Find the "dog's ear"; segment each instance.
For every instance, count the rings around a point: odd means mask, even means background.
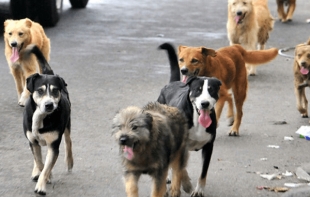
[[[64,92],[68,94],[67,87],[66,89],[67,85],[67,84],[63,78],[57,75],[55,76],[58,77],[59,81],[60,89],[64,91]]]
[[[222,84],[222,83],[218,78],[214,77],[211,78],[214,79],[216,82],[216,84],[219,88]]]
[[[190,85],[197,77],[195,76],[191,76],[187,78],[189,79],[186,80],[186,85]]]
[[[151,114],[146,112],[145,114],[144,112],[145,116],[145,121],[147,125],[146,125],[148,130],[151,130],[152,128],[153,118]]]
[[[202,47],[201,48],[201,53],[206,56],[211,55],[209,56],[215,57],[216,55],[216,51],[213,49]]]
[[[30,19],[26,18],[25,19],[25,23],[28,28],[30,28],[32,25],[32,21]]]
[[[26,81],[28,91],[32,93],[34,92],[34,83],[36,79],[40,76],[38,73],[36,73],[32,75],[27,78]]]
[[[178,48],[178,53],[179,53],[186,48],[188,47],[180,45]]]

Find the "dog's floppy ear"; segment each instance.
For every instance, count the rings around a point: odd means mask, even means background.
[[[150,130],[152,129],[153,118],[151,114],[146,112],[145,114],[144,112],[145,116],[145,121],[147,125],[146,125],[149,131]]]
[[[195,76],[190,76],[186,81],[186,85],[188,85],[192,83],[197,77]]]
[[[37,73],[36,73],[32,75],[27,78],[26,81],[28,91],[32,93],[34,92],[34,83],[36,79],[41,75]]]
[[[184,49],[188,47],[180,45],[178,48],[178,53],[179,53]]]
[[[209,56],[215,57],[216,55],[216,51],[213,49],[202,47],[201,48],[201,53],[206,56],[211,55]]]
[[[210,77],[216,81],[216,85],[220,87],[222,84],[222,83],[219,79],[215,77]]]
[[[28,28],[30,28],[32,25],[32,21],[30,19],[26,18],[25,19],[25,23]]]
[[[60,87],[58,87],[64,91],[64,92],[68,94],[67,87],[66,89],[67,85],[67,84],[63,78],[58,75],[55,76],[59,79],[59,83]]]

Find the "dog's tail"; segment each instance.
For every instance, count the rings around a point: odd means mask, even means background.
[[[42,70],[42,74],[45,74],[54,75],[54,73],[44,56],[41,51],[35,44],[30,44],[32,45],[27,46],[25,50],[24,49],[24,54],[23,54],[25,59],[27,59],[29,58],[31,54],[33,54],[35,55]]]
[[[174,48],[172,44],[168,43],[164,43],[158,47],[158,49],[162,49],[167,51],[168,56],[170,64],[171,75],[170,78],[170,82],[176,81],[180,81],[181,77],[180,74],[180,70],[179,68],[177,56]]]
[[[272,60],[277,57],[278,53],[278,49],[277,48],[273,48],[265,50],[246,50],[242,47],[239,45],[234,45],[238,48],[242,55],[246,63],[255,65],[262,64],[266,63]]]

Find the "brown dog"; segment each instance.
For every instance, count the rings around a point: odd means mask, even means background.
[[[178,54],[179,58],[179,65],[181,72],[185,77],[190,76],[200,76],[215,77],[219,79],[222,83],[219,93],[219,99],[215,107],[217,120],[219,120],[225,101],[228,101],[228,117],[232,126],[232,128],[228,135],[239,136],[239,129],[243,113],[242,108],[246,97],[248,80],[247,82],[247,73],[245,63],[256,64],[260,64],[268,62],[275,58],[279,51],[275,48],[265,50],[247,51],[239,45],[234,45],[232,46],[226,47],[216,50],[203,47],[195,47],[179,46]],[[234,102],[236,109],[236,115],[234,118],[233,105],[233,101],[229,91],[231,88],[234,98]]]
[[[269,38],[269,34],[273,28],[274,22],[273,18],[270,13],[268,6],[268,0],[228,0],[228,11],[227,30],[228,38],[230,42],[230,45],[237,44],[241,44],[245,49],[250,50],[256,50],[257,48],[261,50],[265,48],[265,44]],[[246,65],[249,75],[256,75],[256,67],[247,63]]]
[[[292,17],[296,6],[296,0],[276,0],[277,4],[277,7],[278,17],[281,22],[288,22],[292,21]],[[285,12],[285,6],[287,6],[287,10]]]
[[[41,25],[30,20],[26,18],[21,20],[6,20],[4,23],[4,34],[5,50],[5,54],[10,70],[10,71],[14,78],[19,99],[18,103],[20,106],[24,106],[26,101],[29,97],[30,94],[26,87],[26,78],[35,73],[42,73],[40,66],[39,66],[35,56],[33,55],[29,58],[24,58],[23,53],[24,49],[31,44],[35,44],[42,52],[46,60],[49,61],[50,47],[50,41],[45,34],[43,29]]]
[[[138,180],[142,174],[149,174],[153,179],[152,197],[163,197],[166,193],[166,180],[169,168],[172,168],[172,183],[169,196],[175,197],[179,197],[181,193],[180,188],[182,182],[183,189],[189,193],[192,187],[185,167],[188,159],[188,153],[187,146],[188,134],[187,121],[183,113],[176,108],[160,104],[156,103],[150,103],[142,108],[133,106],[125,108],[118,113],[113,120],[113,124],[112,128],[115,138],[119,144],[124,170],[124,176],[126,192],[128,197],[138,197]]]
[[[300,44],[295,47],[295,51],[294,66],[293,68],[294,72],[294,79],[295,93],[297,104],[297,108],[301,115],[301,117],[305,118],[308,117],[308,102],[305,93],[305,87],[309,86],[310,82],[310,37],[306,44]]]

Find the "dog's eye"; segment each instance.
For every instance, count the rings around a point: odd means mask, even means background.
[[[178,60],[181,62],[184,62],[184,59],[182,58]]]
[[[301,54],[296,55],[300,58],[301,56]]]
[[[18,35],[21,36],[25,33],[22,32],[19,32]]]
[[[243,5],[246,5],[247,3],[248,2],[243,2]]]
[[[57,89],[52,89],[51,93],[53,94],[51,95],[58,96],[58,94],[59,90]]]
[[[132,130],[136,130],[138,127],[139,126],[133,125],[132,128]]]
[[[214,90],[214,88],[212,87],[208,87],[208,91],[212,93]]]
[[[12,34],[12,32],[7,33],[11,36]]]
[[[43,95],[44,91],[43,89],[38,89],[37,91],[39,95]]]
[[[307,57],[308,58],[310,59],[310,54],[308,54]]]
[[[198,60],[197,59],[193,59],[192,58],[191,63],[195,64],[193,63],[198,63]]]

